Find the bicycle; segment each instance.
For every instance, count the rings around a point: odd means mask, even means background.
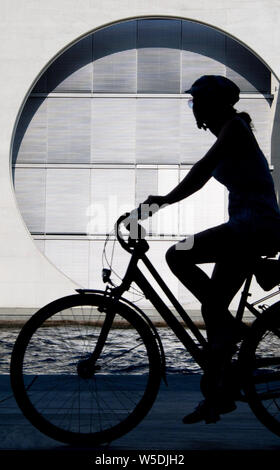
[[[137,223],[140,236],[135,239],[122,233],[120,229],[125,223],[128,214],[124,214],[118,220],[115,226],[116,239],[131,256],[124,276],[120,285],[112,285],[110,268],[103,270],[104,290],[78,289],[77,293],[55,300],[35,313],[21,329],[13,348],[10,367],[11,386],[18,405],[25,416],[39,431],[56,440],[66,443],[94,446],[110,442],[126,434],[141,422],[150,410],[157,396],[162,380],[167,383],[164,348],[159,334],[151,319],[137,306],[122,296],[134,284],[141,290],[203,371],[207,363],[207,341],[201,332],[167,286],[146,255],[149,247],[141,224]],[[253,275],[253,271],[245,281],[236,317],[242,324],[245,307],[256,317],[244,336],[232,361],[230,376],[237,400],[247,402],[258,419],[271,431],[280,436],[280,330],[280,300],[269,307],[260,304],[267,299],[279,294],[280,289],[253,303],[248,303],[249,291]],[[137,264],[141,260],[180,316],[180,321],[166,304],[159,293],[151,285]],[[263,355],[266,340],[270,343],[269,355]],[[202,375],[201,389],[204,390]]]

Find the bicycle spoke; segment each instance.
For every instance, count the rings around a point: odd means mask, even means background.
[[[126,350],[122,353],[110,359],[105,362],[106,364],[106,365],[117,359],[119,359],[119,358],[124,356],[125,355],[126,355],[132,351],[140,347],[142,345],[138,344],[140,345],[137,345],[133,347],[132,347],[128,350]]]
[[[37,411],[34,420],[36,426],[50,435],[62,436],[62,440],[91,439],[106,441],[134,426],[148,410],[155,397],[160,381],[159,353],[155,340],[143,320],[127,307],[127,315],[116,312],[109,330],[102,339],[100,335],[108,313],[98,310],[98,304],[79,303],[60,308],[42,320],[41,324],[34,323],[35,328],[30,330],[30,337],[23,351],[21,369],[17,371],[24,377],[25,387],[22,392],[28,399],[24,406]],[[90,359],[95,350],[97,342],[101,346],[95,368]],[[86,300],[85,296],[73,296],[73,301]],[[154,381],[149,379],[153,369]],[[144,338],[140,326],[146,330]],[[98,300],[104,301],[102,296],[98,296]],[[104,345],[99,342],[104,339]]]

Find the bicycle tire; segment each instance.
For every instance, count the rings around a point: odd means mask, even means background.
[[[261,317],[254,321],[250,333],[241,345],[239,357],[240,369],[242,372],[242,386],[248,403],[251,409],[260,422],[268,429],[275,434],[280,436],[280,302],[277,302],[268,308]]]
[[[120,301],[114,304],[114,321],[98,362],[101,369],[95,371],[91,378],[81,378],[77,371],[77,365],[92,352],[94,340],[98,339],[104,319],[108,313],[97,311],[100,306],[112,308],[112,302],[99,293],[71,295],[52,302],[35,313],[23,327],[18,336],[11,355],[10,371],[11,385],[17,403],[24,415],[39,431],[60,442],[83,445],[97,445],[110,442],[128,433],[146,416],[155,401],[161,381],[161,361],[158,347],[150,328],[137,312]]]

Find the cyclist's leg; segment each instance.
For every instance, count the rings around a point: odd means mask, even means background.
[[[237,342],[240,332],[236,323],[228,308],[231,301],[242,285],[251,267],[254,257],[249,255],[227,225],[223,224],[195,235],[193,246],[188,250],[179,250],[175,245],[169,249],[166,256],[167,261],[172,271],[180,280],[202,303],[202,312],[206,327],[209,344],[207,374],[208,391],[207,396],[211,402],[215,402],[217,398],[221,401],[221,396],[225,395],[223,387],[224,372],[228,369],[233,351],[233,346]],[[210,279],[197,264],[208,263],[216,263]],[[229,403],[229,409],[232,410],[232,403]]]
[[[193,238],[193,243],[187,244],[184,240],[170,247],[166,254],[166,260],[171,270],[178,278],[194,295],[199,301],[203,304],[208,297],[208,292],[210,291],[209,276],[196,264],[209,263],[213,263],[217,261],[216,252],[222,239],[224,244],[224,235],[226,231],[223,225],[212,228],[199,233],[195,234]]]
[[[232,299],[243,283],[255,260],[249,257],[235,257],[237,258],[230,257],[229,261],[219,261],[215,265],[211,279],[211,290],[207,302],[203,305],[202,309],[204,317],[208,319],[207,326],[207,333],[209,345],[207,370],[205,372],[205,382],[208,386],[205,390],[208,400],[219,408],[220,405],[231,412],[235,407],[234,403],[236,395],[236,391],[232,388],[230,368],[232,357],[236,348],[236,344],[241,338],[241,327],[231,315],[228,309]]]
[[[233,318],[228,310],[230,302],[241,286],[247,274],[252,261],[232,231],[227,224],[222,224],[194,235],[194,242],[191,248],[182,250],[180,244],[185,242],[184,241],[172,246],[168,251],[166,255],[166,259],[169,266],[172,271],[179,279],[196,297],[202,303],[202,313],[206,326],[207,332],[216,327],[225,332],[225,329],[231,329]],[[196,264],[216,263],[213,273],[211,278]]]
[[[202,303],[202,313],[205,321],[208,337],[210,344],[207,369],[205,374],[207,387],[207,398],[201,408],[200,406],[192,413],[184,418],[184,423],[191,423],[203,420],[207,422],[214,422],[219,418],[219,414],[235,410],[234,399],[231,395],[229,387],[227,387],[226,372],[231,361],[232,343],[237,339],[237,330],[233,318],[228,309],[230,303],[232,299],[242,285],[255,259],[253,252],[250,256],[243,238],[238,239],[226,223],[195,235],[193,246],[188,250],[178,250],[178,245],[170,248],[167,253],[166,258],[170,268],[179,279]],[[216,263],[210,279],[198,265],[204,263]]]
[[[236,342],[239,338],[241,325],[236,321],[229,311],[229,306],[232,300],[242,285],[252,268],[256,260],[255,255],[250,256],[245,254],[242,257],[242,250],[234,256],[230,256],[228,260],[216,262],[209,285],[210,285],[207,298],[202,305],[202,309],[203,317],[206,318],[208,338],[211,343],[217,347]]]

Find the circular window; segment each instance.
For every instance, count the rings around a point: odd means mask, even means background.
[[[231,78],[241,88],[241,99],[237,107],[252,113],[256,130],[260,121],[260,139],[265,153],[270,159],[270,72],[261,61],[236,41],[213,28],[191,21],[167,18],[146,18],[121,22],[96,31],[80,40],[69,48],[54,61],[35,85],[25,104],[15,134],[12,162],[15,192],[22,216],[38,247],[61,270],[84,287],[100,286],[101,252],[106,234],[111,230],[118,215],[137,206],[149,194],[164,194],[176,185],[213,142],[213,136],[197,129],[191,111],[186,104],[185,90],[202,74],[219,74]],[[167,246],[189,233],[223,222],[226,213],[224,190],[219,184],[212,181],[190,201],[185,201],[154,219],[151,256],[163,261]],[[203,203],[210,200],[211,212]]]

